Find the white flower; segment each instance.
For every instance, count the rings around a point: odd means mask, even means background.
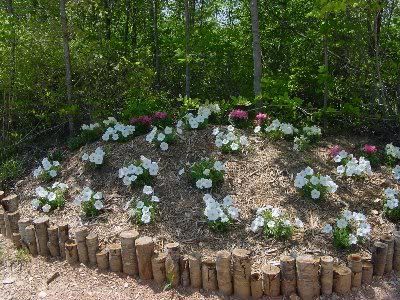
[[[340,229],[346,228],[348,224],[349,223],[345,220],[347,219],[338,219],[336,223],[337,223],[337,227]]]
[[[89,159],[89,155],[86,153],[85,152],[82,156],[82,160],[85,161],[87,161]]]
[[[345,167],[341,165],[337,167],[337,173],[340,174],[344,174],[345,172]]]
[[[282,213],[280,209],[279,208],[275,208],[275,207],[271,209],[271,213],[272,217],[276,218],[280,216],[281,216]]]
[[[250,228],[253,232],[257,232],[259,228],[264,226],[264,218],[261,216],[259,216],[254,220],[253,221]]]
[[[154,202],[160,202],[160,201],[158,197],[153,195],[151,198],[151,201]]]
[[[47,197],[49,201],[54,201],[56,198],[56,194],[53,192],[49,192],[48,196]]]
[[[248,145],[248,140],[246,136],[240,136],[239,143],[240,141],[240,144],[245,146]]]
[[[304,226],[303,222],[298,218],[295,218],[295,226],[298,228],[303,228]]]
[[[267,222],[267,227],[270,228],[274,228],[275,226],[275,221],[271,220],[272,221]]]
[[[166,128],[165,126],[164,133],[167,135],[172,134],[173,130],[172,128],[167,126]]]
[[[220,131],[219,132],[219,128],[214,128],[212,132],[213,135],[217,135]]]
[[[145,224],[146,224],[150,223],[151,219],[151,215],[149,214],[142,214],[141,221]]]
[[[226,195],[228,196],[224,197],[223,201],[223,205],[224,207],[228,207],[233,205],[233,200],[231,196],[230,195]]]
[[[210,169],[205,169],[203,172],[204,175],[209,176],[210,174]]]
[[[142,201],[138,201],[136,205],[136,206],[138,209],[142,209],[144,205],[144,202]]]
[[[96,192],[93,196],[94,199],[99,200],[103,198],[103,194],[100,192]]]
[[[143,188],[143,193],[147,195],[149,195],[153,194],[153,188],[150,186],[145,185]]]
[[[237,220],[239,217],[239,209],[235,207],[231,206],[228,207],[228,212],[232,219]]]
[[[311,192],[311,198],[314,199],[319,199],[320,197],[320,191],[319,191],[315,189],[314,188]]]
[[[169,147],[167,143],[166,142],[162,142],[160,145],[160,149],[163,151],[164,151],[168,150],[168,146]]]
[[[331,225],[329,224],[327,224],[323,227],[322,232],[322,233],[329,234],[331,233],[333,229]]]
[[[157,137],[157,140],[161,142],[164,141],[165,137],[166,136],[162,133],[159,133]]]
[[[393,170],[392,172],[395,179],[400,181],[400,165],[396,165]]]
[[[50,170],[49,173],[49,175],[53,178],[57,176],[57,171],[55,170]]]
[[[31,203],[33,209],[36,210],[39,208],[40,204],[40,203],[39,199],[33,199]]]
[[[348,210],[344,210],[342,214],[342,215],[346,221],[350,221],[353,217],[353,213],[352,212]]]
[[[227,127],[228,131],[232,132],[236,129],[231,125],[230,125]]]
[[[100,200],[96,200],[94,204],[94,206],[97,210],[101,210],[104,206],[102,202]]]
[[[239,145],[237,143],[233,143],[231,144],[231,148],[233,151],[237,151],[239,149]]]
[[[318,177],[314,176],[313,175],[310,179],[310,183],[314,185],[318,185],[320,182]]]
[[[215,161],[213,166],[215,170],[220,171],[226,170],[225,169],[225,168],[224,164],[220,161]]]
[[[313,169],[309,167],[306,167],[305,170],[304,169],[306,175],[313,175],[314,173]]]
[[[351,234],[349,236],[349,241],[351,245],[356,244],[357,244],[357,237],[355,235]]]
[[[47,197],[48,193],[48,191],[44,188],[40,186],[38,187],[37,187],[35,191],[37,196],[40,198],[44,198]]]
[[[259,133],[261,129],[261,126],[256,126],[254,129],[254,133]]]
[[[42,207],[43,212],[48,213],[50,211],[51,207],[49,204],[47,204]]]
[[[185,173],[185,169],[183,168],[179,170],[178,175],[180,176],[184,174]]]

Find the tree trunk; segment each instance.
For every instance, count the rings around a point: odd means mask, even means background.
[[[105,11],[105,16],[106,36],[106,40],[109,41],[111,40],[111,12],[109,0],[104,0],[103,3]]]
[[[375,53],[376,75],[377,80],[376,95],[377,95],[379,104],[383,103],[385,111],[387,111],[387,107],[384,95],[384,89],[382,80],[381,76],[381,72],[380,65],[381,67],[380,52],[380,34],[382,22],[382,16],[383,8],[379,7],[377,12],[376,13],[374,21],[374,43],[375,49],[374,53]],[[378,3],[380,7],[381,5],[380,1],[379,0]]]
[[[189,48],[190,34],[190,27],[189,0],[184,0],[185,6],[185,62],[186,66],[185,71],[185,96],[190,99],[190,73],[189,56],[190,46]]]
[[[153,61],[154,67],[156,74],[154,85],[156,91],[157,89],[157,92],[160,88],[160,72],[159,51],[158,30],[158,9],[159,5],[158,0],[153,0],[151,4],[152,6],[153,29]]]
[[[132,11],[132,23],[131,34],[132,52],[133,52],[133,54],[137,47],[137,27],[138,9],[137,0],[133,0]]]
[[[65,63],[66,78],[67,98],[67,105],[72,105],[72,87],[71,70],[70,53],[68,33],[67,23],[66,6],[66,0],[60,0],[60,14],[62,31],[63,39],[64,59]],[[73,118],[71,114],[68,116],[69,130],[71,134],[74,130]]]
[[[252,25],[253,47],[253,52],[254,74],[254,82],[253,84],[255,97],[261,95],[261,88],[262,66],[261,48],[260,41],[259,25],[258,12],[258,7],[257,0],[250,0],[251,23]]]
[[[325,114],[323,122],[324,123],[324,127],[326,127],[327,124],[326,119],[326,111],[328,103],[328,84],[327,79],[325,76],[324,85],[324,91],[323,106],[324,114]],[[326,74],[324,75],[326,76],[328,72],[328,37],[326,31],[324,34],[323,44],[324,48],[324,65]]]

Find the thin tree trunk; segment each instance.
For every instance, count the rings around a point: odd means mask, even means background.
[[[126,11],[125,18],[126,16],[124,27],[124,40],[125,44],[127,44],[129,36],[129,25],[131,18],[131,1],[129,0],[125,0],[125,13]]]
[[[324,34],[323,44],[324,46],[324,60],[325,72],[328,72],[328,66],[329,68],[328,61],[328,39],[326,31]],[[324,113],[325,115],[326,111],[328,103],[328,85],[327,78],[325,78],[324,83],[324,92],[323,107]],[[324,117],[324,125],[326,128],[326,114]]]
[[[70,53],[68,33],[67,23],[66,6],[66,0],[60,0],[60,14],[62,31],[63,39],[64,59],[65,63],[66,78],[67,98],[67,104],[70,105],[72,104],[72,87],[71,70]],[[69,130],[71,134],[74,130],[73,118],[71,114],[68,116]]]
[[[189,56],[190,46],[189,48],[190,36],[190,23],[189,4],[189,0],[184,0],[185,4],[185,61],[186,65],[185,72],[185,96],[190,99],[190,73]]]
[[[133,9],[132,16],[132,22],[131,35],[132,51],[134,52],[137,48],[137,27],[138,9],[137,0],[133,0],[132,11]]]
[[[377,82],[377,86],[376,90],[379,103],[383,103],[385,110],[387,110],[387,107],[384,95],[383,84],[381,76],[381,71],[380,67],[381,63],[380,58],[380,34],[382,19],[382,7],[381,9],[380,7],[375,16],[374,23],[374,35],[375,57],[376,70]]]
[[[111,12],[109,0],[104,0],[103,3],[106,13],[105,17],[106,35],[106,40],[109,41],[111,40]]]
[[[260,40],[259,26],[258,11],[258,7],[257,0],[250,0],[251,23],[252,25],[253,47],[253,52],[254,74],[254,80],[253,84],[255,97],[261,95],[261,88],[262,66],[262,60]]]
[[[153,59],[154,67],[156,72],[155,85],[155,89],[158,91],[160,88],[160,71],[159,52],[158,31],[158,4],[159,6],[158,0],[153,0],[152,3],[153,28],[153,42],[154,46],[153,53]]]

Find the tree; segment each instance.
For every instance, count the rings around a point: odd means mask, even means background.
[[[253,74],[254,78],[253,83],[254,92],[255,96],[261,95],[261,88],[262,66],[262,58],[260,41],[259,24],[258,11],[258,7],[257,0],[250,0],[251,23],[252,27],[253,47],[253,58],[254,70]]]
[[[185,4],[185,96],[190,99],[190,70],[189,59],[190,59],[189,55],[190,48],[189,44],[190,40],[190,21],[189,4],[189,0],[184,0]]]

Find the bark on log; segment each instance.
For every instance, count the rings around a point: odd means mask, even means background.
[[[388,245],[384,243],[378,241],[374,243],[372,254],[372,260],[374,272],[374,275],[379,276],[377,277],[383,276],[385,269],[387,254]]]
[[[9,224],[10,225],[11,235],[13,234],[11,233],[19,233],[19,228],[18,223],[20,219],[20,215],[19,211],[14,211],[16,212],[7,212]]]
[[[165,262],[167,255],[166,253],[157,253],[153,255],[152,260],[152,269],[154,281],[159,284],[164,284],[166,281],[166,277]]]
[[[331,295],[333,290],[333,257],[329,256],[322,256],[320,260],[321,264],[321,294],[324,295]]]
[[[51,256],[54,257],[59,257],[60,255],[60,251],[58,233],[58,227],[54,226],[50,226],[47,230],[48,234],[48,248]]]
[[[19,232],[21,235],[21,241],[23,245],[23,246],[28,247],[27,244],[26,231],[26,227],[30,225],[32,225],[32,220],[28,218],[22,218],[24,219],[20,219],[18,223]],[[1,217],[0,219],[1,221]]]
[[[120,233],[121,247],[121,252],[123,269],[123,273],[132,276],[138,275],[139,271],[138,270],[138,266],[136,254],[135,241],[139,237],[139,233],[135,230],[131,230]]]
[[[368,285],[372,282],[373,276],[373,266],[371,262],[365,261],[362,264],[362,284],[364,284]]]
[[[280,280],[281,278],[280,269],[278,266],[274,266],[270,264],[267,264],[262,267],[263,278],[264,294],[270,297],[275,297],[280,295],[280,288],[281,290]]]
[[[181,255],[180,263],[181,281],[181,285],[184,287],[189,287],[190,285],[190,274],[189,263],[189,259],[188,255],[183,255],[182,257]]]
[[[234,294],[238,297],[244,299],[248,299],[251,295],[250,279],[251,275],[251,264],[250,251],[243,249],[234,249],[232,253],[233,263],[233,282]]]
[[[12,240],[13,244],[16,249],[20,249],[22,246],[21,239],[21,235],[18,233],[13,233],[12,236]]]
[[[385,273],[390,273],[393,269],[394,248],[394,237],[391,235],[385,235],[381,237],[381,242],[387,244],[387,252],[385,268]]]
[[[5,216],[5,212],[3,208],[4,207],[0,207],[0,234],[3,234],[1,235],[6,236],[6,227],[4,218]]]
[[[351,278],[352,274],[351,270],[347,267],[346,266],[334,265],[333,269],[334,277],[333,282],[334,282],[333,286],[334,292],[340,295],[343,295],[349,293],[351,289]]]
[[[69,226],[67,223],[63,223],[59,225],[58,230],[59,240],[60,256],[63,260],[64,259],[66,258],[65,247],[65,243],[68,239],[69,241]]]
[[[144,236],[144,237],[137,238],[135,242],[136,252],[138,263],[139,275],[142,280],[151,280],[152,278],[152,270],[151,259],[154,253],[154,242],[152,238]]]
[[[36,256],[38,255],[38,251],[36,237],[34,225],[30,225],[26,227],[25,231],[27,243],[27,246],[32,256]]]
[[[393,264],[393,268],[396,272],[400,272],[400,231],[396,231],[392,234],[394,234],[394,251]]]
[[[110,271],[113,272],[118,273],[122,272],[122,266],[121,249],[121,245],[117,243],[114,243],[109,245],[109,263]]]
[[[362,259],[360,255],[356,254],[350,254],[347,259],[348,261],[348,266],[351,270],[352,274],[351,275],[351,287],[355,288],[359,288],[361,286],[362,282]]]
[[[282,281],[281,284],[281,291],[283,296],[290,296],[291,294],[296,292],[296,262],[294,258],[292,256],[282,255],[280,258],[280,265]]]
[[[225,250],[221,250],[223,251],[218,251],[216,255],[216,262],[217,278],[219,290],[225,295],[228,296],[232,295],[233,291],[232,281],[231,268],[231,261],[232,257],[230,252]]]
[[[107,249],[103,249],[96,253],[96,261],[98,270],[103,271],[105,271],[109,269],[109,253]]]
[[[93,233],[89,233],[86,237],[86,247],[87,245],[89,264],[92,266],[96,266],[97,264],[96,253],[98,252],[99,244],[98,240],[98,236],[97,234],[92,232]]]
[[[310,299],[314,299],[318,297],[320,293],[319,274],[319,259],[315,258],[311,255],[298,256],[296,260],[297,278],[297,282],[298,294],[300,298],[306,300]]]
[[[77,247],[77,243],[72,239],[70,239],[65,242],[65,247],[66,259],[69,264],[72,265],[78,264],[79,260]]]
[[[214,291],[218,290],[217,278],[216,263],[215,259],[214,259],[210,257],[205,257],[202,262],[202,275],[203,289],[206,291]]]
[[[179,243],[170,243],[165,246],[167,255],[165,263],[166,267],[166,275],[168,282],[172,285],[170,286],[175,287],[179,286],[180,280],[180,247]]]
[[[19,206],[19,197],[15,194],[13,194],[6,197],[1,200],[2,205],[5,211],[10,213],[13,212],[17,211]]]
[[[189,265],[190,275],[191,287],[195,289],[201,289],[202,285],[201,263],[201,255],[198,253],[194,253],[190,255],[189,254],[188,260],[189,258]]]
[[[10,239],[12,238],[12,232],[11,227],[8,216],[8,212],[6,210],[4,213],[4,224],[5,232],[5,236]]]
[[[263,294],[263,284],[262,275],[257,271],[252,271],[250,281],[251,291],[252,299],[258,299],[262,298]]]
[[[46,215],[42,217],[36,218],[33,222],[35,229],[36,236],[37,240],[38,250],[38,254],[42,256],[49,256],[49,250],[47,246],[48,238],[47,229],[49,226],[49,219]]]
[[[86,265],[89,263],[88,250],[86,244],[86,238],[88,234],[88,228],[83,226],[79,227],[75,233],[75,236],[77,244],[78,257],[80,262]]]

